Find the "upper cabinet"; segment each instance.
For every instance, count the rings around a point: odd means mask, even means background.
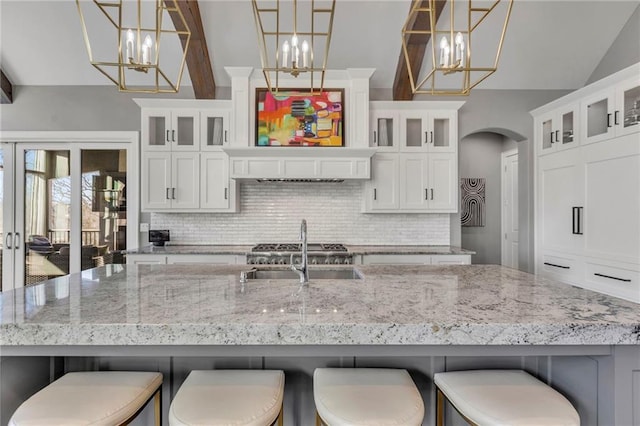
[[[200,148],[204,151],[215,151],[219,150],[223,147],[229,145],[230,137],[229,125],[230,121],[230,111],[226,109],[212,109],[200,111]]]
[[[640,77],[634,77],[588,96],[581,103],[583,130],[583,143],[590,143],[597,142],[611,138],[638,132],[640,128]]]
[[[153,108],[142,110],[142,139],[143,149],[151,151],[198,151],[200,147],[199,111],[195,109],[160,109]]]
[[[535,119],[536,133],[536,140],[538,144],[538,152],[541,154],[565,149],[574,147],[578,145],[579,135],[577,135],[578,125],[578,119],[579,103],[573,103],[547,113]]]

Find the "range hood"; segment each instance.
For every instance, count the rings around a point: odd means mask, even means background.
[[[286,181],[294,181],[317,182],[360,179],[371,179],[371,157],[375,154],[376,150],[372,148],[324,147],[256,147],[254,148],[222,148],[229,156],[230,177],[237,180]]]

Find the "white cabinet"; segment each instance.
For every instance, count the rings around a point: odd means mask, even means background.
[[[579,127],[578,122],[579,103],[573,103],[557,109],[536,118],[535,123],[535,139],[537,143],[538,154],[553,152],[577,146],[580,139],[577,131]]]
[[[591,143],[639,132],[640,128],[640,78],[636,77],[629,79],[585,97],[581,104],[583,131],[584,138],[583,143]]]
[[[224,146],[228,146],[231,137],[229,129],[230,117],[230,112],[226,109],[208,109],[200,112],[200,148],[202,151],[219,150]]]
[[[415,254],[367,254],[362,255],[361,264],[366,265],[471,265],[471,255],[437,255]]]
[[[363,211],[369,213],[456,213],[458,208],[457,159],[457,109],[464,103],[458,102],[371,102],[370,123],[370,146],[375,147],[378,153],[372,158],[372,179],[364,185]]]
[[[142,204],[142,211],[148,211],[153,210],[157,211],[166,210],[194,209],[199,207],[199,174],[200,166],[199,153],[185,152],[181,153],[147,152],[142,155],[143,164],[141,182]]]
[[[236,212],[238,208],[236,182],[229,179],[229,157],[221,150],[229,144],[232,136],[229,130],[231,102],[227,101],[208,100],[204,101],[188,100],[136,99],[141,108],[142,147],[141,204],[143,212],[161,211],[166,212]]]
[[[150,108],[152,109],[143,109],[142,114],[142,138],[143,150],[152,151],[198,151],[200,147],[199,111],[195,109]]]
[[[543,149],[545,132],[536,132],[536,143],[539,148],[536,169],[536,273],[568,283],[640,303],[640,203],[640,138],[637,132],[639,126],[632,110],[640,96],[640,65],[636,65],[577,91],[533,112],[536,123],[544,123],[547,117],[562,109],[573,110],[572,105],[579,104],[581,109],[580,123],[581,131],[577,133],[576,148],[559,152]]]
[[[127,264],[140,265],[165,264],[188,265],[209,265],[216,264],[220,265],[239,264],[246,264],[246,255],[242,254],[155,254],[137,253],[127,255]]]
[[[228,164],[229,164],[227,155],[223,152],[209,152],[201,154],[201,160],[200,175],[201,179],[200,186],[200,205],[201,209],[227,211],[237,211],[237,197],[236,184],[235,180],[229,178]]]
[[[130,265],[149,265],[166,264],[167,260],[165,255],[143,254],[126,254],[126,263]]]

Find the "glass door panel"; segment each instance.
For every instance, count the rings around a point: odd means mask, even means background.
[[[563,114],[561,118],[562,132],[562,144],[570,144],[574,142],[574,114],[573,110]]]
[[[83,270],[114,263],[124,263],[124,257],[123,253],[126,249],[127,203],[126,195],[127,173],[126,166],[127,162],[126,150],[81,150],[82,190],[81,202],[82,226],[81,269]]]
[[[394,128],[394,122],[393,118],[377,118],[377,128],[375,137],[377,146],[382,147],[394,147],[394,140],[393,136]]]
[[[423,121],[422,118],[406,118],[405,124],[406,132],[406,147],[412,147],[417,148],[422,147],[423,143],[423,138],[422,125]]]
[[[4,223],[5,221],[5,216],[9,213],[5,210],[5,206],[10,205],[9,200],[5,200],[5,160],[4,162],[5,151],[4,147],[0,146],[0,292],[3,288],[3,275],[5,267],[4,267],[3,262],[9,263],[12,252],[10,251],[5,242],[6,241],[10,244],[11,235],[9,235],[10,231],[10,225],[5,229]],[[7,151],[9,153],[8,148]]]
[[[62,150],[24,149],[23,165],[24,199],[22,215],[23,219],[23,226],[16,226],[24,230],[24,285],[31,285],[69,273],[71,214],[71,192],[70,151]]]
[[[548,119],[542,123],[542,149],[548,149],[552,148],[553,140],[553,119]]]
[[[165,115],[160,115],[156,116],[149,116],[147,121],[148,129],[148,145],[162,147],[167,146],[169,138],[168,132],[169,134],[167,118]]]
[[[623,91],[623,127],[626,128],[634,126],[638,126],[640,122],[640,86],[639,86]]]
[[[587,137],[590,138],[606,134],[611,125],[608,121],[608,97],[587,105]]]
[[[450,136],[449,132],[450,126],[450,120],[447,118],[435,118],[433,121],[433,143],[434,147],[446,147],[450,146]]]

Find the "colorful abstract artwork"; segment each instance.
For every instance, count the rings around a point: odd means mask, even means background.
[[[311,95],[294,90],[273,94],[266,89],[256,89],[256,146],[312,147],[339,147],[344,146],[344,117],[343,106],[344,91],[340,89],[326,89],[319,94]]]
[[[485,226],[485,178],[460,178],[461,188],[461,226],[466,227],[481,227]]]

